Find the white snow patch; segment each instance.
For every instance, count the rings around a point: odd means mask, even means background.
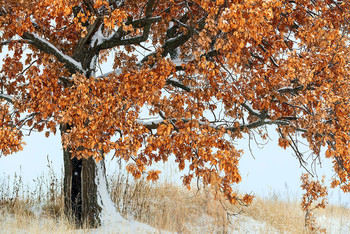
[[[160,123],[164,121],[163,119],[159,118],[157,119],[146,120],[138,119],[137,121],[139,124],[144,125],[153,125],[153,124],[155,125]]]
[[[92,229],[87,233],[116,233],[120,232],[125,233],[159,233],[160,231],[154,228],[142,223],[135,221],[127,220],[122,217],[117,211],[115,206],[108,192],[107,186],[104,166],[101,161],[96,163],[96,179],[97,189],[98,203],[102,209],[101,214],[100,212],[101,227],[96,229]]]
[[[103,74],[97,77],[99,78],[103,78],[109,76],[111,74],[120,75],[122,71],[122,69],[118,69],[111,71]]]
[[[169,21],[169,25],[168,29],[172,28],[174,25],[175,24],[171,21],[170,23]]]
[[[102,30],[102,24],[93,36],[91,40],[90,46],[92,47],[101,45],[104,42],[113,38],[116,34],[117,33],[113,33],[107,36],[104,36]],[[115,25],[113,31],[116,32],[118,31],[119,27]]]
[[[250,109],[254,112],[255,112],[256,115],[261,115],[260,111],[253,108],[253,107],[247,100],[244,104]]]
[[[174,59],[171,61],[173,62],[175,66],[180,66],[185,63],[184,61],[178,58]]]
[[[96,163],[96,177],[95,181],[97,185],[97,189],[98,203],[102,210],[100,216],[102,226],[103,225],[110,223],[112,223],[123,218],[121,216],[116,210],[116,208],[114,204],[109,195],[107,187],[105,173],[105,169],[101,161],[100,161]]]
[[[278,233],[276,229],[272,227],[265,222],[256,220],[252,218],[240,215],[236,217],[233,217],[233,221],[232,219],[233,224],[229,233],[263,233],[267,231],[269,232],[267,233]]]
[[[97,46],[103,43],[106,39],[103,34],[102,31],[102,25],[101,25],[91,39],[91,43],[90,46],[92,47]]]
[[[335,233],[333,234],[340,233],[350,233],[350,219],[345,217],[338,217],[340,218],[334,217],[330,217],[322,216],[318,218],[317,217],[317,222],[322,228],[326,228],[328,234],[329,233]]]

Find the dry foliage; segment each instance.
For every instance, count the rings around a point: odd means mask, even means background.
[[[324,209],[327,203],[327,199],[326,196],[328,195],[327,188],[324,184],[324,178],[320,181],[314,181],[310,179],[308,174],[303,174],[301,178],[302,184],[301,186],[305,193],[302,198],[302,202],[301,203],[302,209],[305,213],[305,227],[309,229],[312,232],[326,232],[326,230],[321,228],[317,225],[315,216],[314,215],[314,210],[319,208]]]
[[[319,158],[322,146],[326,148],[326,157],[332,158],[337,176],[331,184],[350,192],[350,130],[349,35],[350,1],[315,0],[276,1],[254,0],[200,0],[187,1],[179,0],[38,0],[2,1],[0,7],[0,49],[5,55],[1,68],[0,119],[0,151],[4,156],[23,149],[25,129],[44,131],[47,137],[61,126],[63,147],[76,157],[101,159],[101,153],[112,153],[128,162],[127,170],[136,178],[148,172],[148,179],[153,181],[158,178],[159,171],[147,171],[147,167],[158,161],[165,161],[174,154],[180,170],[189,165],[189,172],[183,178],[183,184],[189,188],[194,178],[200,178],[203,183],[219,189],[230,203],[251,203],[252,196],[238,197],[231,185],[241,182],[238,166],[241,151],[232,143],[254,129],[264,139],[268,138],[264,125],[276,125],[280,135],[279,146],[293,148],[301,164],[305,167],[305,157],[298,149],[297,133],[307,141],[312,152]],[[114,58],[112,73],[96,76],[98,65],[110,56]],[[148,109],[147,115],[161,119],[152,122],[141,118],[142,109]]]

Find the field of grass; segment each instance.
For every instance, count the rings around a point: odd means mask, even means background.
[[[181,187],[167,183],[150,183],[142,179],[135,181],[129,175],[117,174],[109,178],[109,187],[112,198],[116,205],[117,209],[125,219],[139,221],[155,228],[156,233],[174,232],[181,233],[308,233],[304,226],[305,222],[305,216],[296,200],[287,202],[279,200],[277,196],[262,199],[257,197],[251,205],[247,207],[229,205],[224,199],[214,199],[208,188],[195,188],[190,191]],[[29,189],[22,181],[21,177],[0,179],[0,233],[123,233],[123,228],[119,227],[90,230],[86,229],[76,230],[67,220],[63,214],[62,181],[52,170],[49,175],[38,178],[34,189]],[[337,206],[327,206],[326,210],[316,210],[317,222],[330,233],[350,233],[350,210],[346,208]]]

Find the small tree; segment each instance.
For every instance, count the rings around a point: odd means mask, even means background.
[[[317,232],[326,232],[325,228],[321,228],[316,222],[316,219],[314,213],[315,209],[323,208],[324,209],[327,203],[327,199],[326,196],[328,195],[327,188],[324,184],[324,178],[320,181],[313,181],[310,179],[308,174],[302,174],[301,179],[302,183],[301,188],[306,191],[303,195],[301,205],[303,211],[305,211],[305,227],[310,231],[314,233]],[[318,204],[313,204],[316,203]]]
[[[295,137],[299,134],[305,139],[316,156],[320,156],[321,147],[326,146],[326,157],[332,158],[338,177],[332,185],[340,185],[345,192],[350,191],[349,125],[349,33],[349,1],[279,0],[274,1],[256,0],[91,0],[2,0],[0,6],[0,40],[3,57],[1,71],[0,150],[5,155],[22,150],[24,129],[45,131],[45,135],[55,134],[59,126],[64,152],[64,182],[65,212],[74,216],[77,223],[88,222],[92,227],[100,224],[100,214],[108,201],[103,199],[104,177],[103,154],[112,153],[128,162],[127,170],[137,178],[148,172],[148,179],[157,179],[159,171],[147,171],[146,167],[156,162],[168,160],[169,156],[174,155],[181,171],[187,166],[188,173],[183,177],[183,184],[189,187],[193,178],[200,178],[203,183],[217,186],[231,203],[250,201],[249,196],[242,199],[235,194],[231,186],[241,181],[238,164],[241,152],[233,143],[245,134],[254,132],[263,138],[267,137],[266,125],[275,125],[280,135],[279,146],[292,147],[304,167],[305,159],[298,149]],[[97,75],[99,66],[109,58],[115,58],[108,73]],[[144,118],[147,114],[155,119]]]

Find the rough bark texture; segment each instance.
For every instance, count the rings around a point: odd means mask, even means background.
[[[101,224],[100,216],[101,208],[98,203],[97,191],[96,178],[96,164],[94,159],[90,157],[90,158],[86,159],[82,159],[82,172],[81,174],[83,183],[81,187],[82,197],[82,220],[87,222],[88,226],[96,227]]]
[[[83,159],[72,158],[71,153],[69,149],[63,149],[64,163],[64,203],[65,213],[70,220],[75,222],[76,226],[80,227],[84,224],[90,227],[95,227],[100,225],[100,216],[101,208],[98,204],[96,177],[96,164],[93,158]],[[62,124],[61,127],[61,134],[68,130],[69,126]]]

